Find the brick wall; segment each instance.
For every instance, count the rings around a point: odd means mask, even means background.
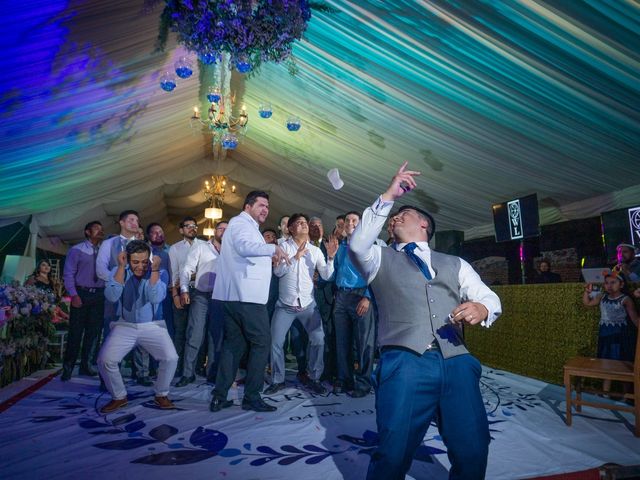
[[[508,262],[505,257],[491,256],[471,262],[472,267],[476,270],[485,284],[490,285],[505,285],[509,283]]]
[[[534,258],[534,265],[537,270],[540,260],[545,259],[551,263],[551,271],[560,275],[563,282],[579,282],[581,273],[580,264],[576,248],[566,248],[562,249],[546,251],[542,251],[540,256]]]

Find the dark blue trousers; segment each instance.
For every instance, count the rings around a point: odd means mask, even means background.
[[[421,356],[406,350],[392,349],[383,352],[373,377],[376,391],[376,418],[380,440],[378,448],[372,455],[367,475],[367,480],[383,480],[404,479],[411,465],[413,454],[422,441],[432,420],[436,419],[440,433],[446,446],[451,466],[449,478],[453,480],[483,479],[485,475],[490,437],[486,412],[479,387],[481,368],[479,361],[469,353],[444,360],[441,353],[436,350],[427,351]]]

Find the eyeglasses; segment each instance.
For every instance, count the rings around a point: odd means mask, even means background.
[[[199,227],[195,224],[186,224],[182,226],[184,227],[182,228],[192,229],[196,229]]]

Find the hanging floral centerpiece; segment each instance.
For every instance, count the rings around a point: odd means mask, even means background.
[[[218,0],[165,0],[165,7],[162,13],[159,38],[159,47],[164,48],[169,29],[177,34],[178,42],[197,54],[200,61],[206,64],[214,63],[224,53],[229,54],[231,65],[241,73],[247,73],[256,69],[264,62],[282,62],[290,56],[294,42],[301,39],[311,15],[311,9],[326,10],[326,6],[303,0]]]

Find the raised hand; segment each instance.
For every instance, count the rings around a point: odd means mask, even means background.
[[[125,267],[127,263],[127,256],[126,251],[120,251],[117,257],[118,265],[120,267]]]
[[[330,258],[334,258],[337,252],[339,245],[337,237],[334,235],[330,235],[328,239],[329,240],[327,240],[323,242],[327,253],[327,257]]]
[[[382,196],[382,201],[394,201],[399,198],[407,192],[416,188],[417,184],[414,178],[422,174],[418,171],[405,170],[409,162],[405,161],[394,176],[387,190]]]
[[[159,270],[160,264],[161,266],[162,261],[161,257],[158,255],[154,255],[152,259],[152,270]]]
[[[288,256],[282,248],[278,245],[276,245],[276,249],[274,254],[272,258],[273,258],[273,263],[274,265],[278,265],[284,261],[287,265],[290,265],[290,261]]]
[[[308,252],[306,241],[299,246],[297,251],[293,258],[296,260],[300,260],[301,257],[305,256]]]

